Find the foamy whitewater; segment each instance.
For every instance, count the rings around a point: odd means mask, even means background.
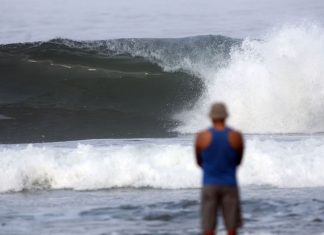
[[[0,0],[0,235],[48,234],[115,235],[138,234],[144,235],[159,234],[200,234],[200,202],[201,170],[196,166],[193,145],[196,132],[210,126],[207,114],[212,101],[226,101],[230,114],[229,125],[244,132],[246,148],[242,165],[238,170],[244,222],[240,235],[308,234],[324,235],[324,65],[324,3],[319,0],[275,0],[270,2],[250,0],[220,2],[216,1],[173,0],[157,1],[138,0],[134,2],[97,0],[87,1]],[[217,234],[225,234],[224,224],[220,220]]]
[[[260,40],[245,39],[240,47],[233,48],[228,64],[219,70],[216,66],[196,70],[205,78],[206,90],[193,109],[189,112],[181,113],[180,117],[185,116],[183,126],[178,129],[183,132],[189,132],[200,129],[201,123],[207,123],[206,115],[211,102],[215,100],[223,100],[229,104],[231,115],[229,122],[241,128],[244,132],[251,133],[301,133],[324,132],[324,68],[322,62],[324,58],[324,32],[323,28],[310,24],[296,26],[292,25],[283,27],[270,32]]]
[[[145,187],[167,189],[199,188],[200,184],[201,173],[194,161],[192,139],[177,139],[155,139],[121,140],[117,141],[109,140],[99,140],[45,144],[9,146],[2,146],[0,150],[0,175],[2,180],[0,190],[4,192],[44,189],[60,189],[91,190],[124,187]],[[324,186],[324,176],[322,171],[324,148],[323,144],[324,139],[323,135],[313,136],[296,136],[247,136],[247,148],[244,166],[239,171],[239,178],[242,185],[247,186],[259,185],[288,188],[319,187]],[[303,177],[296,178],[299,175]]]
[[[0,216],[2,222],[0,234],[61,234],[63,230],[65,234],[134,234],[135,230],[142,234],[199,234],[199,217],[200,199],[199,192],[201,173],[194,161],[192,142],[192,137],[171,139],[86,140],[82,141],[40,144],[16,145],[2,145],[0,151],[0,169],[2,210]],[[324,189],[323,185],[324,179],[322,168],[324,148],[324,135],[248,135],[246,143],[247,147],[243,164],[239,171],[245,226],[241,234],[302,234],[306,231],[310,231],[314,234],[322,234],[323,226],[324,203],[323,199]],[[219,227],[222,235],[225,227],[220,222]]]

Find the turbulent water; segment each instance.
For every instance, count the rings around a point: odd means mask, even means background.
[[[162,137],[193,133],[201,128],[201,123],[208,123],[206,114],[211,102],[215,100],[224,100],[229,104],[230,112],[234,114],[229,123],[238,126],[246,133],[311,133],[324,131],[324,103],[323,80],[324,70],[322,64],[324,56],[324,29],[311,23],[295,26],[286,26],[272,32],[258,40],[246,39],[242,40],[220,36],[202,36],[174,39],[126,39],[99,41],[76,41],[57,39],[45,42],[0,45],[1,67],[1,134],[1,143],[53,141],[73,139],[148,137]]]
[[[2,145],[0,149],[0,192],[1,208],[0,217],[1,221],[0,234],[110,234],[200,234],[200,198],[199,193],[201,171],[195,166],[191,138],[154,139],[95,140],[27,145]],[[265,135],[249,135],[246,142],[247,149],[242,166],[239,171],[239,179],[241,187],[243,215],[245,224],[241,234],[267,235],[272,234],[322,234],[323,230],[324,203],[323,196],[324,180],[322,171],[324,146],[324,136],[286,135],[273,136]],[[220,234],[224,234],[224,226],[220,220],[219,227]]]
[[[207,115],[211,103],[217,100],[225,101],[230,109],[229,125],[244,131],[246,148],[243,163],[238,172],[241,191],[244,226],[240,232],[245,235],[304,234],[324,235],[324,175],[322,170],[324,162],[324,33],[323,2],[316,0],[289,0],[269,2],[250,0],[220,2],[216,1],[172,0],[158,1],[136,0],[132,5],[127,1],[104,0],[86,1],[0,0],[0,230],[0,235],[45,234],[143,234],[200,234],[200,199],[201,171],[195,164],[193,146],[194,134],[210,124]],[[224,227],[221,221],[218,228],[224,234]]]
[[[0,149],[0,175],[2,179],[7,179],[0,184],[0,192],[10,192],[40,189],[62,189],[89,190],[132,187],[137,188],[145,187],[167,189],[183,189],[198,188],[200,184],[201,172],[195,165],[191,138],[178,138],[176,139],[140,139],[118,140],[91,140],[79,142],[66,142],[47,144],[25,145],[3,145]],[[247,146],[246,158],[243,168],[239,170],[239,178],[242,185],[247,186],[263,186],[289,188],[324,187],[324,178],[321,167],[324,163],[322,155],[324,151],[323,143],[324,139],[323,135],[313,136],[254,136],[247,136]],[[296,178],[299,174],[303,177]]]
[[[297,25],[289,25],[276,29],[259,39],[243,39],[212,35],[164,39],[119,39],[88,41],[76,41],[65,39],[0,45],[0,142],[0,199],[3,203],[0,234],[62,234],[132,234],[199,234],[199,192],[201,172],[195,165],[192,145],[194,132],[208,126],[207,112],[212,101],[223,100],[229,105],[230,113],[229,125],[240,127],[245,134],[247,147],[242,168],[238,174],[242,190],[242,198],[245,226],[242,234],[302,234],[309,233],[320,234],[323,230],[323,173],[324,91],[323,87],[324,29],[317,25],[308,23]],[[22,200],[17,192],[27,192],[28,198]],[[62,205],[66,212],[55,209],[52,205]],[[32,210],[37,200],[37,212]],[[296,220],[301,221],[298,226],[294,225]],[[20,202],[26,205],[20,210]],[[34,143],[60,141],[52,143]],[[219,227],[223,232],[222,222]]]

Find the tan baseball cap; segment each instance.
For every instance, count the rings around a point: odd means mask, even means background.
[[[220,102],[216,102],[212,104],[209,114],[209,117],[214,120],[215,119],[225,119],[229,116],[227,110],[226,105],[224,103]]]

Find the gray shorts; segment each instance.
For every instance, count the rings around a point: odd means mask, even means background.
[[[221,208],[224,220],[224,223],[227,230],[234,229],[242,226],[242,220],[241,215],[240,204],[239,191],[237,187],[233,186],[217,186],[211,185],[209,186],[204,186],[202,190],[202,225],[203,231],[214,231],[216,227],[217,223],[217,213],[219,208]]]

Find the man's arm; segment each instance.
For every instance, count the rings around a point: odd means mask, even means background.
[[[195,150],[196,162],[199,167],[202,167],[202,162],[201,151],[208,147],[210,143],[211,139],[211,133],[208,131],[204,131],[199,133],[198,133],[196,138],[195,145]]]
[[[237,165],[240,165],[242,161],[244,152],[244,141],[243,137],[241,133],[237,131],[232,131],[229,136],[231,145],[237,152],[239,157]]]
[[[195,148],[195,152],[196,162],[199,167],[202,167],[202,163],[201,150],[200,142],[201,142],[200,138],[201,133],[198,133],[197,138],[196,136]]]

